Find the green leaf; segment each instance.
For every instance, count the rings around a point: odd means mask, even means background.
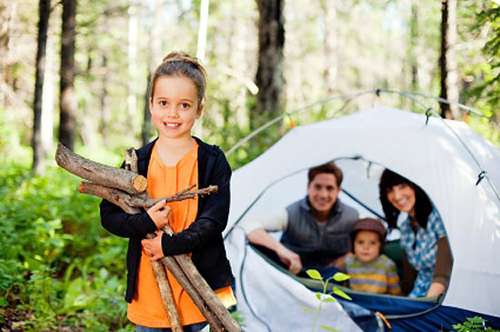
[[[339,331],[335,328],[327,325],[320,325],[320,329],[321,329],[325,331],[328,331],[337,332]]]
[[[323,302],[328,303],[336,302],[337,300],[333,297],[330,295],[324,295],[327,296],[323,298]]]
[[[340,289],[336,287],[333,288],[333,293],[343,298],[348,300],[352,300],[352,298],[343,291]]]
[[[9,304],[7,300],[7,299],[2,297],[1,299],[0,297],[0,307],[4,307],[8,305]]]
[[[338,282],[342,282],[347,280],[350,279],[350,276],[347,274],[340,272],[338,272],[333,275],[333,279]]]
[[[316,292],[318,293],[315,293],[316,298],[320,301],[322,300],[322,293]]]
[[[306,271],[307,275],[311,278],[315,280],[318,280],[322,281],[323,279],[320,273],[320,272],[315,269],[309,269],[307,270]]]

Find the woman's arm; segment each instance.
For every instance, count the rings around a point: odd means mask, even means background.
[[[452,268],[452,264],[453,260],[451,251],[447,237],[446,236],[440,238],[437,242],[436,264],[431,285],[427,293],[427,297],[434,297],[440,295],[445,292],[448,286]]]

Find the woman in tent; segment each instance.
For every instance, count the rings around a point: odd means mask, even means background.
[[[411,181],[387,169],[382,174],[379,185],[380,200],[388,223],[390,228],[399,227],[401,234],[400,244],[405,252],[407,260],[417,273],[412,290],[408,296],[412,297],[434,297],[443,294],[448,286],[452,264],[452,257],[443,222],[438,212],[425,192]],[[401,211],[408,215],[398,227],[397,223]]]

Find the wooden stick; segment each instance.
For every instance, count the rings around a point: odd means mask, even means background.
[[[181,332],[183,331],[177,310],[174,299],[172,291],[165,271],[165,267],[163,263],[159,261],[154,261],[150,260],[156,279],[160,292],[161,298],[165,307],[166,312],[171,324],[171,330],[174,332]],[[146,237],[150,240],[156,236],[153,234],[148,234]]]
[[[218,187],[213,185],[198,190],[182,193],[178,193],[172,196],[158,199],[152,199],[143,194],[137,195],[131,195],[120,190],[93,183],[84,181],[82,181],[79,188],[79,192],[82,193],[100,197],[105,199],[121,207],[125,212],[130,213],[130,208],[148,208],[160,201],[164,200],[167,202],[179,201],[187,199],[192,199],[198,196],[202,196],[216,192],[217,192]]]
[[[103,198],[116,205],[123,209],[126,213],[131,214],[136,214],[141,212],[137,207],[132,206],[129,202],[132,196],[118,189],[111,188],[100,185],[93,183],[82,181],[79,187],[79,192]]]
[[[98,163],[82,157],[76,154],[61,144],[58,144],[55,158],[58,165],[71,173],[76,175],[91,182],[108,187],[116,188],[131,194],[138,194],[144,192],[147,186],[147,181],[145,177],[132,172]]]
[[[126,169],[134,173],[138,174],[138,158],[136,153],[134,149],[130,148],[126,150],[125,163],[125,169]]]
[[[189,256],[185,255],[178,255],[173,257],[177,262],[192,286],[200,295],[210,310],[220,321],[223,326],[225,331],[234,332],[238,332],[242,330],[237,323],[229,313],[220,300],[215,294],[205,280],[199,273]]]
[[[163,265],[174,275],[176,279],[193,301],[202,314],[207,320],[210,326],[210,331],[218,332],[221,331],[225,331],[225,329],[220,321],[217,316],[212,313],[209,307],[199,293],[197,289],[195,289],[178,264],[174,257],[170,256],[165,256],[160,260]]]
[[[158,261],[150,261],[160,292],[160,296],[164,305],[164,308],[171,325],[171,330],[174,332],[181,332],[183,331],[175,303],[175,302],[171,287],[168,281],[164,265]],[[125,169],[126,169],[134,173],[138,173],[137,161],[138,159],[134,149],[128,149],[125,158]],[[151,239],[155,237],[155,234],[147,234],[146,238]],[[139,209],[132,207],[135,213],[140,213]],[[93,186],[97,188],[100,186]]]

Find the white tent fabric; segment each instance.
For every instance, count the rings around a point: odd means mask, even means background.
[[[368,182],[358,181],[351,175],[356,167],[340,163],[345,175],[344,188],[361,193],[364,202],[380,211],[377,190],[378,177],[384,165],[408,178],[423,188],[434,203],[444,220],[454,258],[454,263],[450,286],[443,304],[500,317],[500,201],[492,186],[500,188],[500,151],[476,134],[464,123],[431,117],[426,125],[426,116],[393,109],[377,108],[356,113],[352,115],[295,128],[255,160],[234,172],[231,185],[231,206],[228,230],[239,220],[239,225],[261,215],[283,207],[305,195],[306,187],[306,171],[309,167],[339,158],[360,156],[378,166],[368,167],[371,163],[366,162],[366,172],[376,174],[368,177]],[[272,322],[277,330],[299,316],[303,318],[302,305],[315,296],[291,278],[274,271],[257,255],[249,249],[243,274],[247,296],[264,321]],[[226,239],[231,263],[237,277],[238,288],[241,282],[239,273],[245,250],[244,236],[241,229],[236,226]],[[255,318],[244,303],[242,309],[249,325]],[[489,183],[486,178],[476,186],[476,182],[481,171],[487,171]],[[240,304],[246,302],[240,288],[237,296]],[[345,318],[343,330],[353,329]],[[331,317],[337,314],[337,308],[328,311]],[[349,198],[344,195],[340,198],[351,205]],[[456,132],[465,145],[461,143],[450,128]],[[467,149],[471,151],[480,165],[473,159]],[[286,310],[281,310],[281,303],[286,304]]]

